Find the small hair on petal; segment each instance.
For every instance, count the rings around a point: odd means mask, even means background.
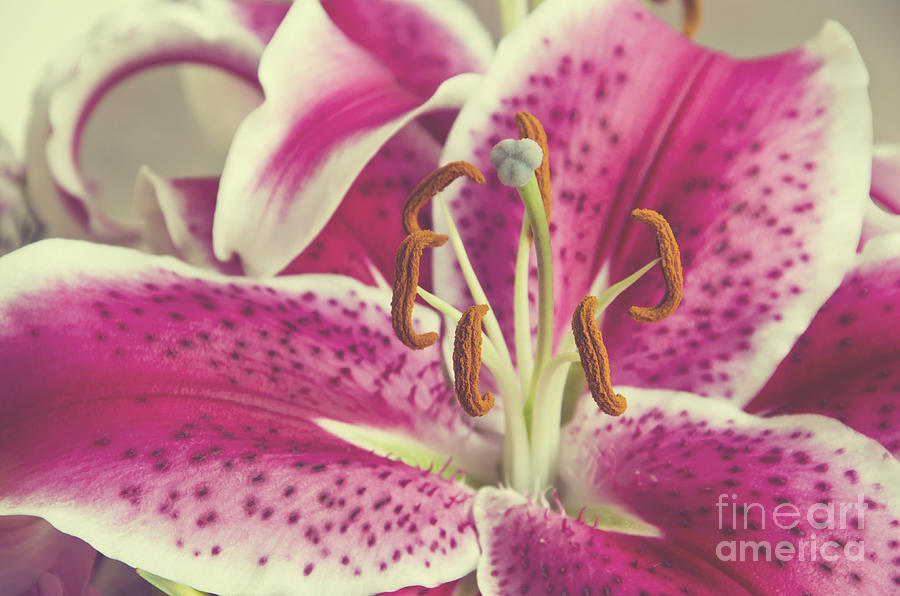
[[[459,177],[464,176],[479,184],[484,184],[485,178],[477,167],[470,163],[463,161],[455,161],[440,167],[423,179],[412,191],[404,204],[402,212],[402,219],[405,232],[411,234],[422,229],[418,223],[418,216],[420,211],[427,203],[431,199]]]
[[[572,320],[572,327],[576,345],[589,389],[594,400],[602,411],[609,415],[618,416],[624,413],[628,403],[625,397],[615,392],[612,388],[608,355],[595,316],[598,299],[592,295],[587,295],[576,308]]]
[[[401,243],[396,256],[391,311],[392,325],[396,335],[404,345],[413,349],[423,349],[436,343],[439,335],[435,332],[430,332],[420,335],[415,333],[412,324],[412,314],[417,294],[421,259],[424,249],[442,246],[448,240],[447,236],[436,234],[428,229],[410,233]]]
[[[683,273],[679,249],[671,228],[663,216],[655,211],[646,209],[634,209],[632,213],[632,217],[651,226],[655,232],[660,263],[666,287],[666,291],[660,302],[654,307],[633,306],[629,308],[629,315],[638,322],[658,322],[671,315],[680,304],[683,296]]]
[[[493,408],[494,398],[491,391],[481,395],[479,391],[479,376],[481,365],[482,343],[482,320],[489,310],[488,305],[474,305],[465,310],[456,328],[453,355],[453,367],[455,379],[455,391],[461,407],[469,416],[476,417],[485,415]]]

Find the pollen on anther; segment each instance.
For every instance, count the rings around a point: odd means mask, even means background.
[[[402,242],[397,253],[395,263],[393,293],[391,307],[392,326],[397,336],[403,344],[413,349],[423,349],[434,344],[438,338],[437,332],[430,332],[420,335],[415,333],[412,326],[412,313],[417,293],[421,257],[425,248],[439,247],[447,241],[447,236],[436,234],[429,230],[421,230],[409,234]]]
[[[680,304],[683,296],[683,274],[680,254],[678,246],[671,228],[663,216],[653,210],[643,209],[634,209],[632,213],[632,217],[651,226],[655,232],[661,267],[666,288],[664,296],[656,306],[652,307],[633,306],[629,308],[629,315],[638,322],[657,322],[666,318],[674,312]]]
[[[431,199],[459,177],[464,176],[479,184],[483,184],[486,180],[476,166],[464,161],[455,161],[442,166],[430,174],[415,187],[404,204],[402,212],[402,218],[404,229],[408,235],[422,230],[418,223],[418,215],[420,210]]]
[[[542,199],[546,216],[549,223],[552,209],[548,138],[545,131],[539,120],[527,111],[521,111],[516,114],[516,122],[520,138],[528,138],[538,143],[543,153],[541,165],[534,171]]]
[[[593,398],[602,411],[613,416],[621,415],[625,411],[627,404],[625,397],[615,392],[612,388],[608,355],[595,316],[598,299],[592,295],[587,295],[577,306],[573,315],[572,326],[575,341],[587,382]]]
[[[491,410],[494,404],[494,398],[491,391],[481,395],[479,391],[479,376],[481,365],[482,337],[482,319],[489,310],[488,305],[474,305],[465,310],[456,328],[453,356],[453,364],[456,395],[461,406],[466,413],[473,417],[483,416]]]

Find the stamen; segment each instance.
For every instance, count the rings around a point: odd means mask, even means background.
[[[684,8],[683,23],[683,31],[686,36],[693,38],[700,26],[702,15],[702,0],[681,0]]]
[[[548,223],[550,220],[552,208],[550,171],[549,166],[549,149],[547,135],[542,125],[538,119],[527,111],[521,111],[516,114],[516,122],[520,138],[528,138],[539,144],[543,154],[541,163],[534,172],[539,187]]]
[[[489,309],[487,305],[474,305],[465,310],[456,328],[453,356],[453,366],[455,378],[455,388],[458,400],[461,406],[466,413],[473,417],[483,416],[491,410],[494,404],[494,398],[492,392],[479,395],[479,374],[481,366],[482,331],[482,320]]]
[[[594,295],[588,295],[577,306],[573,315],[572,326],[574,337],[589,388],[594,399],[601,410],[607,414],[614,416],[620,415],[625,411],[627,404],[625,397],[613,391],[610,376],[610,370],[608,356],[600,331],[595,319],[595,311],[598,301]]]
[[[632,213],[632,217],[651,226],[655,231],[660,263],[666,287],[666,291],[661,301],[654,307],[631,306],[629,310],[630,316],[638,322],[657,322],[663,320],[674,312],[680,304],[683,294],[683,275],[679,249],[673,233],[667,221],[658,213],[652,210],[642,209],[634,209]]]
[[[451,183],[461,176],[466,176],[476,183],[481,184],[485,183],[485,178],[476,166],[464,161],[455,161],[442,166],[430,174],[417,185],[410,194],[402,210],[402,217],[404,229],[408,235],[421,230],[417,220],[419,212],[431,198],[443,190]]]
[[[438,340],[438,333],[430,332],[420,335],[416,334],[412,327],[412,313],[416,297],[419,278],[420,262],[424,249],[442,246],[447,240],[447,236],[436,234],[429,230],[421,230],[409,234],[400,244],[395,261],[393,293],[391,307],[392,325],[397,336],[403,344],[413,349],[423,349],[432,345]]]
[[[481,370],[481,321],[489,310],[486,304],[477,304],[467,308],[456,326],[456,337],[453,343],[453,374],[456,380],[456,397],[466,414],[473,417],[486,415],[494,406],[494,395],[489,391],[483,395],[479,395],[478,388],[478,374]]]
[[[702,17],[702,10],[703,0],[682,0],[683,9],[682,26],[683,31],[686,36],[693,38],[700,26]],[[653,0],[661,5],[669,0]]]

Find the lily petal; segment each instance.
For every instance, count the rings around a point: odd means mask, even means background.
[[[874,150],[872,171],[871,196],[888,211],[895,214],[900,214],[900,144],[892,145],[877,145]]]
[[[420,97],[427,97],[433,94],[443,81],[459,73],[484,71],[495,49],[490,35],[466,3],[458,0],[322,0],[322,4],[331,19],[348,38],[365,48],[392,72],[400,86]]]
[[[26,202],[24,193],[25,175],[24,168],[16,159],[11,148],[4,138],[0,135],[0,256],[20,247],[34,240],[40,232],[40,226],[31,212]]]
[[[290,8],[291,2],[278,0],[232,0],[228,2],[221,2],[217,0],[192,0],[196,3],[199,3],[211,12],[215,10],[237,20],[241,25],[255,33],[264,44],[269,42]]]
[[[114,140],[124,138],[120,123],[117,137],[103,141],[102,167],[92,162],[84,152],[85,139],[91,128],[100,125],[92,118],[112,91],[126,88],[123,81],[165,65],[192,64],[206,65],[245,81],[250,86],[256,86],[256,67],[263,47],[255,36],[231,21],[213,18],[194,5],[174,2],[157,2],[131,6],[113,15],[67,54],[67,60],[54,65],[44,79],[37,93],[34,115],[29,127],[27,142],[28,190],[36,211],[52,232],[62,235],[116,242],[133,242],[137,237],[137,226],[129,204],[121,201],[121,196],[128,196],[139,164],[147,155],[133,155],[133,142],[123,147]],[[167,153],[159,158],[166,174],[191,175],[217,173],[225,155],[214,156],[201,137],[192,145],[183,142],[166,148]],[[170,124],[164,131],[177,132],[181,124]],[[153,148],[138,147],[146,152]]]
[[[72,596],[79,596],[85,593],[96,553],[89,545],[78,539],[61,533],[41,518],[23,516],[0,517],[0,593],[12,595],[30,593],[41,595],[57,594]]]
[[[324,227],[358,174],[386,141],[411,120],[429,111],[459,107],[478,81],[476,75],[458,75],[436,86],[432,95],[419,95],[416,89],[405,87],[392,69],[342,29],[342,23],[332,21],[324,7],[314,0],[303,0],[294,4],[264,53],[259,74],[266,96],[265,102],[243,121],[237,132],[223,173],[213,232],[216,255],[225,261],[237,251],[249,273],[271,275],[282,269],[307,246]],[[394,8],[408,8],[417,19],[410,19],[409,27],[423,37],[449,38],[449,33],[424,13],[416,13],[411,2],[393,2]],[[353,34],[359,33],[351,21],[347,26]]]
[[[750,594],[740,584],[696,557],[660,539],[622,534],[601,530],[529,502],[525,497],[509,489],[483,488],[476,497],[474,516],[483,552],[477,570],[479,589],[485,594],[613,594],[625,587],[629,593]]]
[[[748,401],[759,388],[848,268],[858,239],[869,180],[871,135],[866,72],[848,33],[835,23],[827,24],[820,36],[798,51],[744,62],[696,46],[632,1],[621,0],[543,3],[516,32],[505,38],[478,93],[460,113],[441,160],[466,159],[487,171],[490,147],[501,138],[516,136],[514,112],[525,108],[540,119],[548,133],[554,197],[551,226],[555,265],[555,309],[558,334],[564,334],[574,308],[603,272],[611,283],[625,278],[657,255],[651,232],[628,217],[634,207],[655,209],[671,221],[685,264],[685,295],[680,310],[662,324],[638,325],[625,314],[628,304],[656,304],[664,291],[660,276],[649,275],[607,314],[603,331],[618,382],[669,387]],[[518,197],[491,174],[484,189],[465,182],[449,190],[453,212],[493,308],[507,334],[512,334],[513,278],[522,211]],[[464,305],[463,284],[446,251],[437,251],[435,267],[449,278],[435,281],[440,294]]]
[[[561,468],[567,504],[574,508],[613,503],[660,530],[662,538],[713,565],[755,593],[888,593],[900,583],[898,528],[900,524],[900,463],[877,443],[831,419],[814,415],[761,418],[738,411],[731,404],[673,392],[622,387],[621,391],[629,397],[629,410],[620,418],[610,418],[588,406],[582,407],[562,440]],[[769,545],[768,556],[761,550],[757,561],[742,552],[744,541]],[[788,542],[793,553],[787,560],[777,556],[776,546]]]
[[[830,416],[877,440],[896,456],[900,456],[900,369],[897,365],[898,343],[895,333],[886,331],[900,328],[900,234],[874,238],[867,243],[857,266],[848,272],[842,284],[822,307],[811,324],[755,400],[748,405],[748,411],[774,414],[797,413],[815,413]]]
[[[216,269],[223,273],[239,274],[242,270],[236,258],[224,264],[215,258],[212,248],[212,227],[219,182],[218,177],[172,179],[168,181],[145,166],[139,171],[135,187],[135,207],[141,220],[145,222],[142,241],[154,253],[175,255],[194,265]]]
[[[418,123],[409,123],[382,146],[355,180],[338,208],[323,229],[313,241],[282,273],[328,272],[348,275],[368,283],[376,282],[376,276],[391,283],[396,252],[405,235],[401,222],[402,208],[406,198],[418,182],[438,166],[440,146]],[[429,265],[420,272],[420,285],[430,288],[431,270]]]
[[[872,179],[870,193],[872,199],[867,206],[859,247],[860,251],[869,239],[881,235],[900,232],[900,145],[877,145],[874,150],[872,169]]]
[[[464,445],[467,452],[451,463],[460,468],[472,452],[476,467],[491,463],[490,450],[461,417],[435,350],[412,353],[392,338],[387,293],[338,276],[301,276],[275,279],[266,287],[193,268],[170,258],[150,257],[138,251],[54,239],[26,247],[0,260],[0,275],[17,283],[4,285],[0,299],[2,396],[0,415],[0,513],[40,515],[64,531],[83,538],[106,555],[198,589],[220,593],[304,593],[343,594],[393,590],[410,584],[433,586],[462,576],[473,569],[479,551],[469,517],[473,490],[386,456],[417,457],[401,450],[418,448],[419,465],[438,469]],[[438,318],[423,309],[418,325],[435,328]]]

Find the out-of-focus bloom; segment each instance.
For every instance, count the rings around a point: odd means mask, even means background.
[[[40,227],[26,204],[23,188],[24,184],[25,174],[23,166],[16,161],[11,149],[5,140],[0,136],[0,256],[22,246],[36,239],[40,231]]]
[[[860,250],[868,240],[876,236],[900,232],[900,145],[877,145],[874,149],[873,156],[872,177],[870,194],[872,199],[867,205],[860,245]]]
[[[88,585],[96,554],[95,550],[79,539],[60,533],[44,520],[25,516],[0,517],[0,593],[13,595],[44,596],[99,596]]]
[[[230,272],[278,273],[307,247],[311,248],[293,270],[331,267],[334,237],[347,228],[360,229],[359,211],[377,216],[380,186],[403,192],[434,167],[452,115],[477,83],[473,72],[482,71],[492,51],[491,39],[468,8],[457,0],[302,1],[294,3],[208,0],[160,1],[129,7],[106,21],[49,71],[39,90],[28,138],[28,193],[51,234],[143,247]],[[148,98],[128,92],[135,75],[158,76]],[[384,264],[358,244],[360,261],[347,266],[369,271]],[[404,160],[387,176],[375,154],[383,148]],[[172,106],[162,122],[151,119],[153,101]],[[216,219],[219,262],[212,253],[213,213]],[[177,76],[162,66],[182,66]],[[337,210],[342,201],[357,208]]]

